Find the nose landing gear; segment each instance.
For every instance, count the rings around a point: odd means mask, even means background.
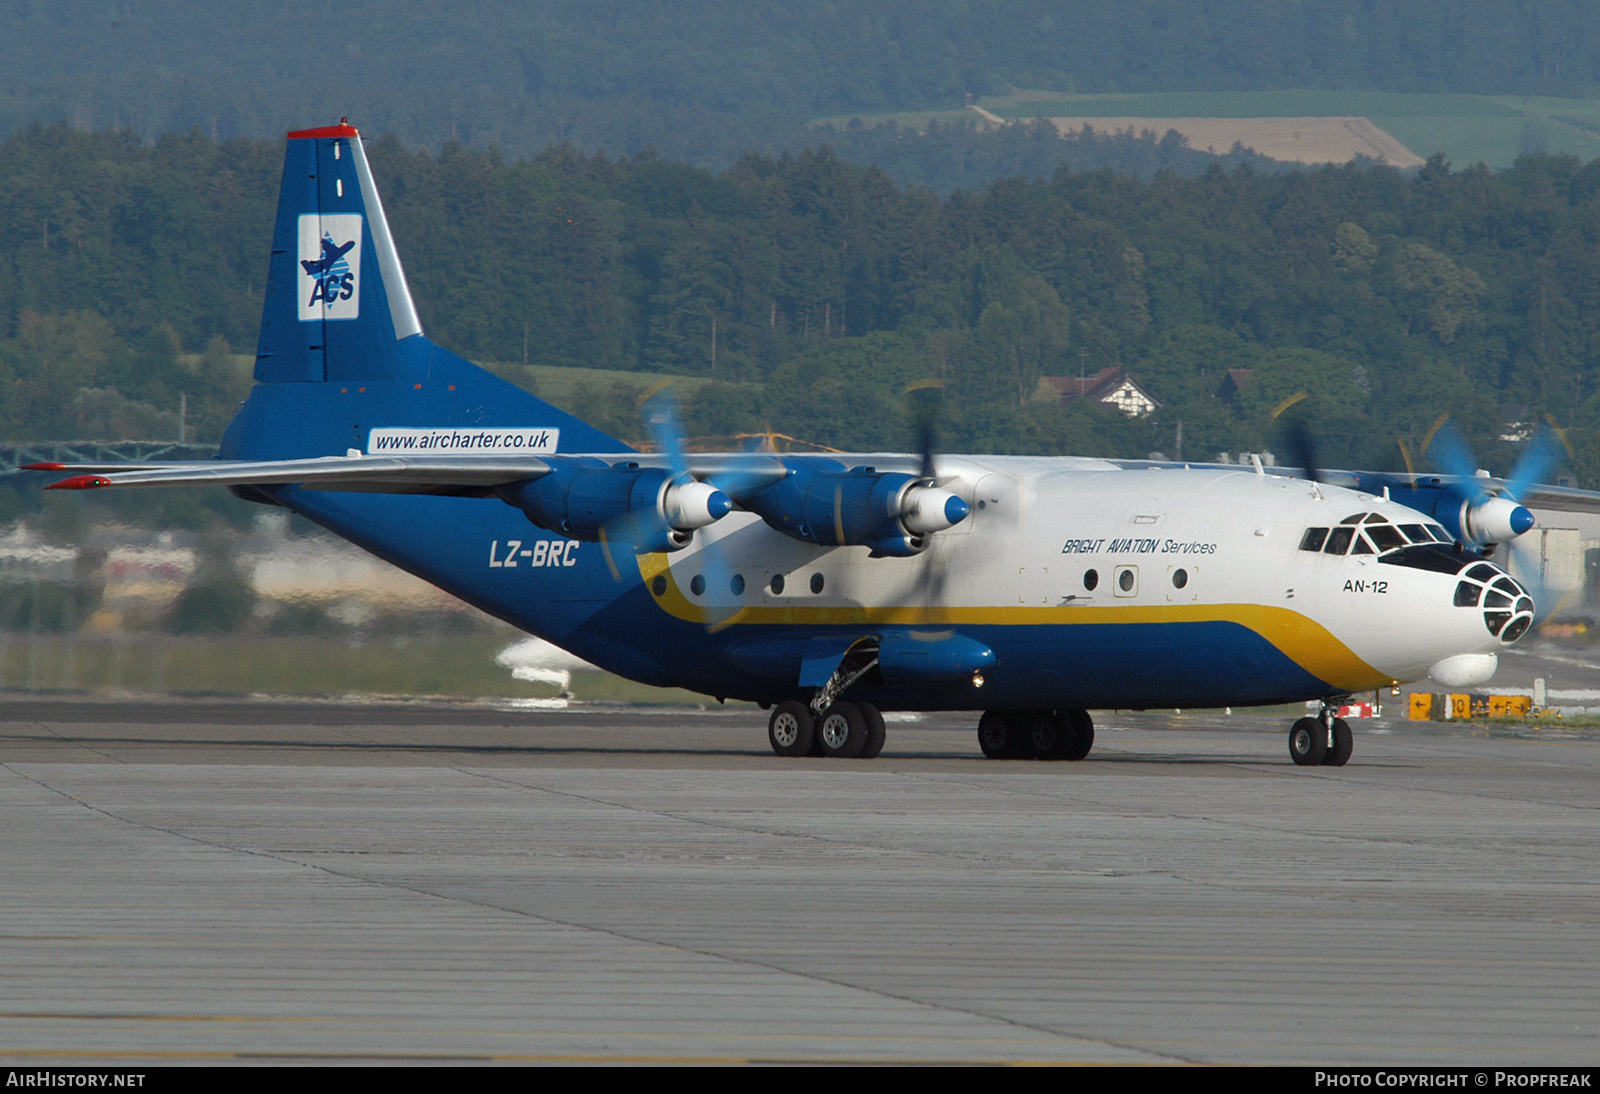
[[[1294,763],[1299,766],[1344,766],[1353,753],[1353,733],[1347,721],[1333,716],[1336,705],[1324,702],[1322,710],[1317,717],[1308,717],[1297,720],[1290,729],[1288,738],[1289,752]]]

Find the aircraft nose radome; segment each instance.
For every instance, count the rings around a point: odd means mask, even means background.
[[[1533,515],[1526,507],[1518,506],[1511,515],[1510,522],[1514,535],[1522,535],[1531,529],[1535,523]]]
[[[966,502],[958,496],[952,495],[946,503],[944,511],[946,520],[952,525],[958,523],[970,514],[970,508]]]

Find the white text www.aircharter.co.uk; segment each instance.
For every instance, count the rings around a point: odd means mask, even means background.
[[[518,454],[550,454],[556,451],[560,430],[553,428],[492,428],[470,429],[440,428],[375,428],[369,433],[368,454],[399,454],[408,453],[437,455]]]

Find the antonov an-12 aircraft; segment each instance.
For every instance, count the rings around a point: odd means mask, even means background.
[[[1091,751],[1093,709],[1226,707],[1321,700],[1321,714],[1294,722],[1288,748],[1297,765],[1342,765],[1352,756],[1351,728],[1333,714],[1348,695],[1429,677],[1451,688],[1483,683],[1535,619],[1532,596],[1488,556],[1534,522],[1524,503],[1594,509],[1599,495],[1471,475],[1322,474],[1060,458],[908,455],[685,455],[662,414],[663,452],[641,453],[436,345],[424,337],[356,128],[342,124],[289,133],[253,389],[209,462],[35,466],[73,473],[53,490],[214,483],[250,500],[287,508],[494,615],[631,680],[756,702],[770,709],[769,742],[779,756],[875,757],[885,744],[883,711],[973,710],[986,756],[1081,760]]]

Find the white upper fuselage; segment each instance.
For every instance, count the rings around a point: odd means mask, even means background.
[[[1307,528],[1333,529],[1353,517],[1415,528],[1429,519],[1392,501],[1328,485],[1242,470],[1167,468],[1127,470],[1101,460],[947,456],[939,462],[938,480],[969,503],[971,514],[957,526],[932,535],[926,552],[911,558],[872,557],[861,547],[820,548],[779,534],[750,514],[736,512],[697,534],[695,545],[664,558],[675,590],[660,602],[671,614],[734,617],[740,624],[936,623],[986,625],[1226,621],[1248,627],[1310,673],[1348,692],[1421,678],[1448,657],[1491,654],[1506,645],[1486,627],[1483,612],[1455,605],[1456,575],[1381,562],[1377,554],[1334,554],[1301,548]],[[837,456],[845,464],[892,466],[895,456]],[[704,572],[714,576],[696,596],[693,579]],[[743,580],[717,581],[723,567]],[[781,593],[773,591],[773,576],[783,577]]]

